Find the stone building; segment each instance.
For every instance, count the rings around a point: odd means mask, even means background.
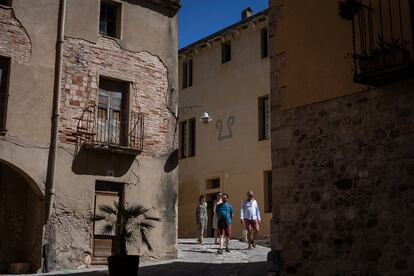
[[[180,110],[179,198],[178,203],[179,216],[178,231],[180,237],[195,237],[197,232],[195,217],[195,210],[200,194],[206,194],[209,203],[210,223],[212,216],[212,203],[217,191],[229,193],[229,200],[236,212],[232,226],[233,237],[239,238],[242,228],[240,222],[240,202],[245,199],[247,190],[254,190],[262,214],[261,235],[268,236],[271,213],[270,173],[271,169],[270,154],[269,73],[269,67],[267,31],[267,9],[255,14],[248,8],[242,12],[242,17],[240,21],[179,50]],[[200,120],[201,112],[208,112],[213,120],[205,125]],[[208,236],[212,235],[211,222],[208,227]]]
[[[271,123],[273,189],[272,252],[269,257],[273,264],[272,271],[287,275],[414,275],[414,147],[414,127],[413,34],[414,2],[410,0],[394,1],[343,1],[321,0],[316,6],[314,1],[298,0],[270,0],[270,41]]]
[[[86,255],[91,255],[94,263],[102,263],[111,252],[112,236],[102,236],[100,225],[92,223],[90,219],[99,204],[120,201],[126,204],[140,203],[151,209],[152,214],[161,218],[149,237],[155,251],[148,252],[137,244],[130,245],[129,253],[158,258],[174,258],[177,253],[177,199],[178,177],[174,153],[177,147],[176,118],[169,110],[175,110],[178,98],[177,79],[177,12],[180,5],[178,0],[73,0],[69,1],[59,0],[0,0],[0,269],[0,273],[5,272],[12,263],[29,263],[31,273],[41,268],[42,252],[51,270],[81,266]]]

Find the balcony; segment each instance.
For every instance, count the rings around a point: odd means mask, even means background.
[[[354,81],[366,85],[379,86],[409,77],[412,77],[414,72],[413,52],[414,0],[357,0],[353,2],[354,6],[354,14],[352,19],[353,39],[353,55]]]
[[[144,125],[144,118],[143,114],[132,111],[117,110],[109,108],[104,108],[97,106],[88,106],[83,112],[77,124],[77,132],[81,139],[81,143],[85,149],[105,151],[116,153],[132,155],[137,155],[141,153],[143,149]]]

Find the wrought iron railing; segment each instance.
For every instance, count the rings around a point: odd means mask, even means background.
[[[366,81],[378,81],[386,79],[388,75],[384,75],[384,70],[396,77],[395,69],[405,67],[412,65],[413,49],[413,29],[414,23],[413,18],[414,0],[355,0],[356,7],[354,16],[352,20],[353,28],[353,52],[355,80],[359,82],[364,82],[366,77],[374,72],[381,72],[377,77]],[[401,73],[408,74],[403,69]]]
[[[144,114],[128,110],[116,110],[109,108],[103,108],[95,105],[85,108],[77,124],[77,131],[79,135],[83,137],[83,143],[87,145],[91,145],[97,148],[109,148],[119,150],[143,151],[144,127]]]

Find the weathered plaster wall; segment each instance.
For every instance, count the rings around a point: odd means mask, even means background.
[[[413,80],[400,81],[375,89],[352,84],[352,74],[342,73],[342,63],[337,70],[332,71],[333,79],[342,76],[336,84],[332,82],[332,89],[324,88],[323,93],[328,96],[322,101],[287,109],[285,104],[292,95],[307,95],[314,87],[295,79],[295,75],[313,79],[314,83],[322,82],[330,74],[320,74],[307,65],[317,66],[311,51],[326,42],[307,39],[303,45],[309,45],[310,51],[300,47],[281,47],[285,41],[279,44],[280,32],[286,40],[291,26],[305,31],[309,17],[293,23],[288,17],[295,16],[295,9],[303,9],[299,2],[306,6],[305,1],[270,1],[271,7],[270,37],[271,61],[270,77],[272,104],[272,159],[274,208],[271,227],[272,237],[272,252],[269,256],[271,272],[279,271],[281,275],[410,275],[414,273],[413,241],[412,234],[414,227],[413,215],[414,181],[413,174],[414,154],[411,144],[413,140],[414,98],[412,92]],[[336,7],[331,6],[330,14],[318,19],[327,22],[336,22],[336,18],[331,20],[332,13],[336,15]],[[296,51],[300,51],[299,57],[309,55],[310,59],[303,61],[304,67],[295,62]],[[342,47],[331,47],[328,54],[339,56],[343,54]],[[311,31],[318,34],[330,35],[326,28],[315,28]],[[346,96],[338,97],[338,90],[344,91]],[[343,90],[343,84],[354,89]],[[339,23],[337,33],[342,33]]]
[[[72,131],[78,110],[87,90],[81,91],[85,75],[89,86],[92,82],[96,93],[98,74],[103,72],[122,79],[128,74],[129,81],[135,81],[137,93],[150,93],[147,98],[141,94],[136,98],[142,101],[139,106],[148,116],[147,143],[145,147],[147,157],[138,157],[136,161],[94,153],[78,155],[80,149],[63,139],[59,145],[56,174],[56,195],[52,218],[44,234],[52,249],[51,268],[76,267],[82,263],[86,249],[91,253],[91,226],[88,219],[93,205],[95,179],[104,179],[112,181],[139,183],[144,191],[153,191],[151,198],[142,192],[138,197],[130,198],[130,202],[149,201],[163,220],[154,233],[167,239],[155,239],[153,256],[159,258],[171,258],[177,255],[176,236],[176,221],[177,171],[164,172],[165,162],[175,147],[175,122],[166,110],[167,93],[172,90],[177,91],[177,54],[177,18],[165,16],[146,8],[122,2],[123,9],[128,15],[123,16],[122,28],[124,33],[118,41],[98,36],[99,1],[68,1],[66,27],[67,65],[63,81],[62,98],[68,97],[73,103],[62,102],[63,122],[68,122],[67,127]],[[14,0],[12,9],[0,6],[0,55],[11,57],[11,61],[7,121],[7,134],[0,139],[0,160],[29,179],[36,196],[29,196],[30,202],[43,197],[50,136],[50,121],[52,102],[58,8],[59,2],[54,0]],[[40,246],[38,238],[32,251],[28,242],[25,251],[38,259],[32,270],[40,268]],[[114,62],[123,75],[122,76],[107,64],[94,60],[96,56],[89,53],[93,49],[106,57],[108,62]],[[90,70],[77,63],[73,55],[79,51],[91,59]],[[44,205],[39,205],[28,221],[28,225],[41,218]],[[169,93],[168,101],[174,111],[177,101],[177,93]],[[135,166],[138,161],[147,169],[140,171]],[[115,171],[115,177],[106,177],[108,169]],[[134,27],[138,25],[144,29],[138,33]],[[134,194],[132,187],[128,194]],[[150,19],[153,24],[147,24]],[[70,88],[66,90],[67,83]]]
[[[119,164],[125,161],[123,155],[99,154],[89,150],[87,160],[84,166],[86,171],[92,171],[87,174],[76,174],[66,165],[73,162],[77,150],[75,146],[65,145],[64,149],[60,149],[59,153],[55,201],[53,214],[46,233],[46,240],[52,241],[51,246],[50,257],[52,268],[56,270],[67,268],[73,268],[83,264],[85,252],[92,253],[92,225],[90,218],[93,211],[96,180],[111,181],[125,184],[126,203],[139,203],[151,209],[151,213],[161,219],[151,233],[149,238],[155,251],[149,252],[137,244],[131,245],[129,249],[129,254],[141,254],[144,261],[151,257],[157,259],[164,259],[175,258],[177,253],[176,235],[177,215],[177,189],[175,180],[178,176],[176,171],[165,173],[164,168],[168,155],[156,157],[141,157],[131,160],[131,164],[126,167],[127,172],[119,177],[108,177],[104,175],[99,175],[95,172],[100,165],[98,160],[105,160],[104,170],[111,170],[116,172]]]
[[[52,269],[56,270],[76,267],[83,264],[85,254],[93,253],[92,242],[92,224],[89,219],[93,213],[96,180],[125,183],[125,203],[140,203],[151,209],[153,214],[161,219],[151,234],[151,241],[154,251],[148,252],[137,244],[130,245],[129,254],[141,254],[143,260],[154,258],[158,259],[173,258],[177,256],[177,169],[166,173],[165,168],[168,157],[176,147],[175,120],[167,108],[167,102],[174,111],[177,93],[170,93],[171,88],[176,90],[176,29],[169,27],[176,26],[176,18],[168,18],[148,9],[122,2],[122,32],[120,40],[98,35],[99,1],[89,1],[82,11],[76,6],[84,1],[68,2],[67,26],[64,50],[59,140],[61,147],[58,154],[56,190],[53,214],[47,227],[46,240],[50,241],[51,249],[50,257]],[[138,157],[83,149],[76,127],[85,107],[96,104],[99,84],[99,76],[108,77],[129,82],[129,108],[134,111],[144,113],[144,152]],[[140,32],[130,32],[136,24],[147,26]],[[153,26],[157,26],[158,38],[154,37]],[[87,16],[79,17],[87,9]],[[113,172],[113,176],[107,176],[109,171]],[[155,24],[148,24],[152,19]],[[161,37],[163,41],[157,41]]]

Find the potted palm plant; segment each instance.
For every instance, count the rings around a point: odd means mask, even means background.
[[[138,272],[139,262],[139,255],[127,255],[127,244],[133,242],[137,241],[146,246],[151,251],[153,250],[148,239],[148,234],[154,227],[153,222],[161,221],[159,218],[148,215],[149,210],[142,205],[138,204],[125,206],[116,202],[112,205],[98,205],[98,213],[93,216],[93,221],[104,221],[102,233],[104,235],[116,234],[113,244],[113,249],[114,255],[108,257],[108,268],[110,276],[136,276]]]

